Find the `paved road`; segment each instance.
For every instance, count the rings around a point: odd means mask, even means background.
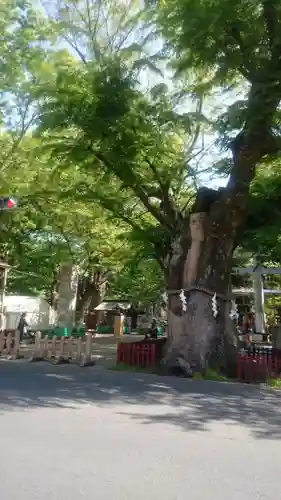
[[[119,373],[93,368],[80,369],[74,366],[52,367],[46,364],[30,364],[20,362],[0,362],[0,436],[1,450],[0,473],[0,498],[4,500],[71,500],[87,499],[108,500],[275,500],[280,497],[281,457],[281,394],[256,388],[208,382],[179,380],[147,375]]]

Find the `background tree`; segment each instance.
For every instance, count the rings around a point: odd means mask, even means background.
[[[113,2],[89,2],[71,3],[47,5],[45,12],[34,10],[34,6],[27,1],[19,4],[11,3],[4,9],[2,18],[3,32],[7,33],[2,49],[2,65],[3,75],[1,93],[1,108],[4,126],[1,137],[1,186],[2,194],[12,193],[21,199],[17,212],[1,212],[2,230],[0,236],[1,256],[13,265],[9,281],[9,291],[13,293],[30,294],[43,294],[52,306],[56,306],[58,270],[62,262],[70,260],[80,264],[77,311],[79,320],[87,308],[94,308],[102,299],[109,281],[119,283],[114,289],[126,294],[126,277],[122,280],[119,274],[123,269],[128,277],[134,267],[133,280],[136,276],[136,267],[141,262],[139,240],[132,245],[123,234],[128,232],[116,220],[112,221],[85,196],[73,197],[68,193],[63,196],[70,184],[85,181],[85,176],[77,177],[76,168],[70,174],[55,173],[57,165],[41,146],[41,140],[31,135],[37,120],[38,105],[46,82],[56,82],[57,68],[71,67],[77,64],[77,54],[81,61],[91,60],[101,64],[103,57],[117,51],[122,58],[129,58],[134,66],[134,53],[142,54],[142,47],[136,43],[136,34],[140,17],[138,6],[133,2],[123,3],[118,10]],[[65,46],[71,46],[71,53],[65,50]],[[54,44],[58,44],[60,48],[54,52]],[[136,32],[132,45],[132,31]],[[60,200],[58,192],[63,192]]]

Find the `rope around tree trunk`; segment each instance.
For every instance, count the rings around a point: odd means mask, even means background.
[[[213,297],[215,293],[217,298],[228,302],[232,300],[234,298],[230,295],[226,295],[215,292],[214,291],[204,287],[194,286],[192,286],[187,288],[183,288],[179,290],[166,290],[167,295],[176,295],[181,294],[182,290],[187,293],[194,291],[196,291],[201,292]]]

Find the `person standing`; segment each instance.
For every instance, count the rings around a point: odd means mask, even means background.
[[[20,340],[22,343],[25,334],[26,334],[28,326],[29,326],[27,321],[26,318],[26,312],[25,312],[21,314],[19,322],[17,327],[17,331],[18,329],[20,333]]]

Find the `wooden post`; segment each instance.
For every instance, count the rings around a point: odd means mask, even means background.
[[[79,337],[77,339],[77,348],[76,359],[79,364],[81,362],[82,348],[82,339],[83,338]]]
[[[72,358],[73,341],[74,340],[72,336],[71,336],[67,339],[66,340],[66,351],[68,359],[69,362]]]
[[[41,341],[42,335],[40,331],[37,331],[35,334],[35,341],[33,354],[31,356],[29,360],[31,362],[39,361],[43,359],[41,357],[40,359],[41,353]]]
[[[49,339],[48,335],[45,335],[43,339],[40,343],[40,354],[43,360],[44,359],[48,356],[48,343]]]
[[[9,271],[10,267],[9,265],[3,262],[0,262],[0,330],[4,330],[6,321],[5,314],[4,301],[6,288],[8,271]]]
[[[265,329],[264,306],[264,300],[263,279],[261,269],[257,268],[253,273],[253,286],[254,290],[255,310],[255,314],[256,332],[264,334],[265,333]]]
[[[84,367],[86,366],[90,366],[94,364],[94,362],[92,359],[92,333],[87,333],[86,336],[86,340],[84,348],[85,348],[85,352],[83,354],[83,359],[81,364],[79,365]]]
[[[124,315],[120,314],[121,315],[116,315],[114,319],[114,335],[117,337],[119,337],[123,335],[123,331]]]
[[[60,339],[59,350],[59,354],[57,358],[56,356],[56,364],[59,364],[64,362],[64,354],[65,338],[62,336]]]
[[[14,351],[13,355],[14,359],[19,359],[20,357],[20,331],[18,330],[15,331],[14,343],[14,347],[13,351]]]
[[[5,344],[6,340],[5,334],[3,330],[2,332],[0,329],[0,354],[2,354],[2,352],[4,349]]]
[[[52,337],[51,352],[50,358],[56,358],[56,351],[57,341],[57,337],[56,335]]]
[[[11,355],[12,354],[13,338],[12,333],[8,333],[6,340],[6,350],[8,355]]]

